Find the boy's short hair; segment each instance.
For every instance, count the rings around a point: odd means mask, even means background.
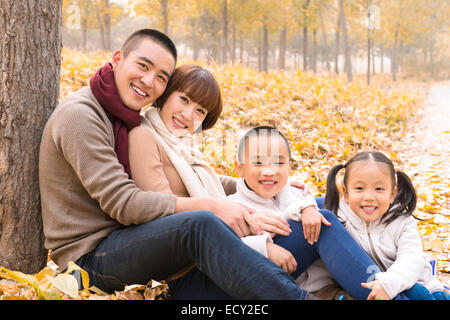
[[[262,135],[267,136],[276,134],[281,137],[286,144],[288,149],[289,157],[289,161],[291,158],[291,152],[287,138],[277,129],[273,127],[269,126],[258,126],[247,131],[241,139],[238,148],[237,157],[238,163],[243,164],[245,160],[245,153],[246,141],[252,136],[260,136]]]
[[[152,29],[142,29],[135,32],[126,39],[121,48],[121,51],[124,58],[126,58],[129,53],[135,49],[142,39],[150,39],[161,45],[165,48],[171,53],[174,58],[175,62],[177,61],[177,50],[175,45],[171,39],[166,35],[158,30]]]

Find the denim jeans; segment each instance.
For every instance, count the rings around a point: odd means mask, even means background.
[[[105,291],[122,290],[125,284],[145,284],[151,279],[162,280],[195,262],[197,266],[183,277],[169,283],[173,299],[305,299],[308,293],[297,286],[293,278],[272,262],[243,243],[230,227],[209,211],[192,211],[177,214],[155,220],[144,224],[132,226],[114,231],[99,243],[96,249],[78,259],[76,263],[88,272],[91,284]],[[371,290],[361,287],[360,283],[368,281],[368,277],[380,271],[375,264],[351,237],[333,213],[326,210],[320,211],[333,224],[329,227],[323,226],[318,241],[311,247],[304,238],[301,223],[291,222],[292,233],[287,237],[277,236],[273,241],[291,250],[299,266],[294,276],[299,274],[320,257],[340,285],[358,299],[365,299]]]
[[[404,294],[411,300],[450,300],[450,295],[444,291],[439,291],[431,293],[430,293],[428,289],[422,285],[416,283],[414,286],[409,289],[404,291],[403,294]]]
[[[195,262],[197,267],[179,280],[169,283],[173,299],[207,299],[230,298],[239,299],[306,299],[308,293],[297,286],[294,279],[280,268],[260,254],[243,243],[233,230],[210,211],[192,211],[172,215],[141,224],[114,231],[99,243],[96,249],[78,259],[76,263],[88,272],[91,284],[105,291],[123,290],[124,284],[145,284],[151,279],[162,280]],[[200,287],[200,292],[196,293],[195,287]]]

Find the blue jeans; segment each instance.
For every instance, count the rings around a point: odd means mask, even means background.
[[[409,289],[404,291],[403,294],[404,294],[411,300],[450,300],[450,295],[444,291],[439,291],[431,293],[430,293],[428,289],[422,285],[416,283],[414,286]]]
[[[220,219],[210,211],[193,211],[180,213],[154,220],[150,222],[121,229],[114,231],[99,243],[96,249],[78,259],[76,263],[88,272],[91,284],[105,291],[123,290],[125,284],[145,284],[151,279],[162,280],[195,262],[197,267],[180,279],[169,283],[173,299],[206,299],[274,299],[306,299],[308,293],[297,286],[294,279],[280,268],[260,254],[243,243],[239,237]]]

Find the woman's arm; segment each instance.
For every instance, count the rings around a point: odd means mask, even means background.
[[[168,179],[165,174],[161,158],[161,152],[160,147],[156,140],[156,138],[150,130],[142,125],[131,130],[128,137],[129,141],[129,159],[132,177],[135,182],[136,186],[145,191],[149,191],[169,193],[174,193],[171,189]]]

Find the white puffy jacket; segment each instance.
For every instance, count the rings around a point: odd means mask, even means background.
[[[412,216],[401,216],[386,225],[381,219],[368,223],[364,221],[356,215],[345,201],[341,198],[338,214],[339,218],[345,222],[345,227],[358,244],[363,248],[382,271],[375,274],[373,269],[368,270],[368,281],[379,280],[383,288],[391,299],[401,292],[412,287],[415,283],[419,283],[426,287],[431,293],[444,290],[444,286],[432,274],[432,269],[423,252],[421,239],[417,229],[417,222]],[[296,281],[300,285],[315,284],[316,291],[319,283],[325,284],[323,272],[313,265]]]

